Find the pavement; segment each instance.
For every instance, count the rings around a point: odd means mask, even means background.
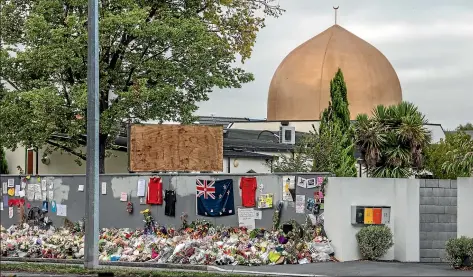
[[[255,266],[257,267],[239,266],[208,266],[206,270],[186,270],[181,266],[176,269],[172,269],[169,265],[165,268],[147,267],[140,266],[140,269],[172,271],[200,272],[225,273],[248,275],[281,276],[300,276],[305,277],[314,276],[473,276],[473,271],[463,271],[453,270],[448,264],[405,263],[386,262],[354,261],[356,262],[346,262],[336,263],[332,262],[322,263],[316,263],[297,265]],[[7,276],[17,275],[18,277],[23,276],[53,276],[58,277],[58,275],[51,275],[47,273],[38,274],[9,272]],[[59,275],[70,277],[75,275]],[[110,268],[117,268],[115,265]],[[3,276],[7,272],[2,272]]]
[[[409,263],[383,262],[357,261],[352,262],[328,263],[315,263],[299,265],[265,266],[252,267],[236,266],[221,266],[220,268],[239,272],[246,271],[256,272],[264,274],[278,273],[287,276],[473,276],[473,271],[460,271],[452,269],[449,265],[445,264]]]

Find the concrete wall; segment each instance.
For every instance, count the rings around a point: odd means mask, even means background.
[[[473,238],[473,178],[458,178],[457,182],[457,186],[458,198],[457,196],[458,209],[457,220],[458,218],[457,233],[457,237],[463,236],[467,236]]]
[[[443,261],[445,241],[449,238],[457,236],[456,230],[458,221],[458,236],[463,235],[473,237],[473,178],[462,178],[457,181],[441,180],[349,178],[340,178],[330,177],[325,202],[325,229],[335,249],[336,255],[342,262],[361,259],[355,235],[362,228],[351,224],[351,205],[376,206],[391,206],[391,219],[389,224],[394,236],[394,245],[382,259],[386,260],[436,262]],[[180,215],[185,212],[191,221],[201,217],[196,216],[195,199],[195,178],[233,179],[235,209],[241,205],[241,195],[238,187],[240,174],[212,174],[208,175],[178,174],[162,174],[164,189],[177,189],[176,217],[168,217],[164,215],[164,206],[154,206],[141,205],[136,195],[137,182],[141,179],[148,180],[153,175],[123,174],[102,175],[99,181],[107,183],[107,195],[100,194],[100,227],[120,227],[139,228],[143,226],[143,216],[138,212],[150,207],[153,216],[158,223],[177,227],[181,225]],[[61,176],[47,176],[41,178],[53,178],[54,186],[54,201],[67,205],[68,219],[75,221],[79,220],[84,216],[85,192],[78,192],[78,185],[85,185],[84,175],[65,175]],[[261,193],[274,193],[275,205],[282,197],[282,175],[274,174],[245,174],[245,176],[256,176],[258,185],[264,184],[263,192],[257,190],[256,197]],[[295,214],[295,204],[286,202],[282,214],[282,223],[294,219],[303,224],[306,214]],[[262,213],[262,220],[256,220],[256,227],[271,228],[274,209],[265,209]],[[238,226],[237,215],[228,217],[204,218],[217,225]],[[17,212],[15,208],[13,219],[8,219],[8,207],[0,212],[0,224],[7,226],[17,222]],[[126,203],[119,201],[121,192],[130,193],[134,208],[134,213],[130,215],[126,212]],[[296,193],[312,197],[314,190],[296,187]],[[56,226],[62,226],[64,218],[50,213],[50,217]],[[2,175],[0,179],[1,183],[13,178],[16,184],[20,184],[20,177]],[[326,176],[324,173],[293,175],[308,177]],[[41,206],[41,201],[33,202],[31,206]],[[30,179],[29,184],[38,183],[37,179]],[[458,201],[455,196],[458,189]],[[458,219],[456,217],[458,202]]]
[[[139,199],[136,195],[137,183],[139,179],[149,180],[152,175],[125,175],[101,175],[100,182],[107,182],[107,195],[100,194],[100,227],[135,228],[141,228],[143,224],[143,217],[139,212],[149,207],[153,216],[158,223],[166,225],[179,227],[181,223],[180,217],[183,212],[187,213],[189,222],[201,217],[196,215],[195,183],[197,176],[189,174],[182,175],[160,174],[163,179],[163,189],[175,189],[177,194],[176,217],[169,217],[164,215],[164,205],[140,205]],[[54,200],[59,204],[67,205],[68,219],[74,221],[80,220],[84,216],[85,208],[85,192],[78,191],[79,185],[85,185],[85,179],[83,175],[71,175],[67,176],[54,176]],[[258,185],[264,184],[263,192],[257,190],[256,197],[262,193],[274,193],[274,204],[282,198],[282,175],[268,175],[264,174],[254,175],[250,174],[244,176],[256,176]],[[233,178],[235,208],[241,207],[241,196],[239,186],[239,179],[241,175],[214,174],[210,175],[198,175],[199,179],[211,178],[215,180]],[[305,214],[296,214],[294,205],[287,203],[283,209],[281,223],[294,218],[302,224],[305,220]],[[272,225],[272,216],[275,209],[262,209],[262,220],[256,220],[256,227],[270,229]],[[231,216],[214,218],[208,217],[204,218],[218,225],[238,226],[237,215]],[[1,219],[0,223],[4,226],[9,226],[14,223],[18,222],[16,208],[12,220],[8,216],[8,207],[1,211]],[[121,192],[130,193],[134,208],[134,213],[130,216],[126,211],[126,202],[119,202]],[[56,226],[62,226],[64,218],[54,215],[50,211],[50,217]],[[313,195],[314,190],[297,187],[296,194]],[[15,178],[15,184],[20,184],[20,177],[0,176],[0,183]],[[326,174],[312,174],[295,175],[308,177],[326,176]],[[33,201],[31,205],[41,207],[41,201]],[[28,183],[38,183],[36,179],[31,179]]]
[[[446,241],[457,236],[457,180],[437,180],[420,180],[420,262],[446,262],[445,245]],[[473,194],[473,192],[470,196],[470,204]]]
[[[362,227],[351,225],[351,205],[369,206],[391,206],[391,218],[389,226],[394,234],[394,245],[382,259],[387,260],[412,261],[419,261],[419,180],[413,179],[385,179],[363,178],[329,178],[329,181],[325,203],[325,229],[331,240],[338,258],[342,261],[348,261],[361,259],[355,235]]]

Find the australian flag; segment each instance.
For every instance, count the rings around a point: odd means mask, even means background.
[[[196,191],[197,213],[198,215],[211,217],[226,216],[235,214],[234,206],[233,189],[233,179],[220,180],[216,181],[212,180],[203,180],[197,179],[196,184]]]

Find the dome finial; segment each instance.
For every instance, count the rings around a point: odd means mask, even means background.
[[[337,14],[339,7],[338,5],[337,7],[333,7],[333,8],[335,12],[335,25],[337,25]]]

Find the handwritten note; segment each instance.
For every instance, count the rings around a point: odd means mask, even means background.
[[[139,181],[138,179],[137,192],[137,196],[140,197],[144,197],[145,195],[146,185],[146,181],[144,179],[140,179]]]
[[[249,230],[251,230],[255,229],[255,210],[251,208],[243,208],[245,209],[239,208],[238,211],[239,228],[240,227],[245,227]]]
[[[56,204],[57,216],[65,216],[63,217],[67,216],[67,205],[60,204]]]

